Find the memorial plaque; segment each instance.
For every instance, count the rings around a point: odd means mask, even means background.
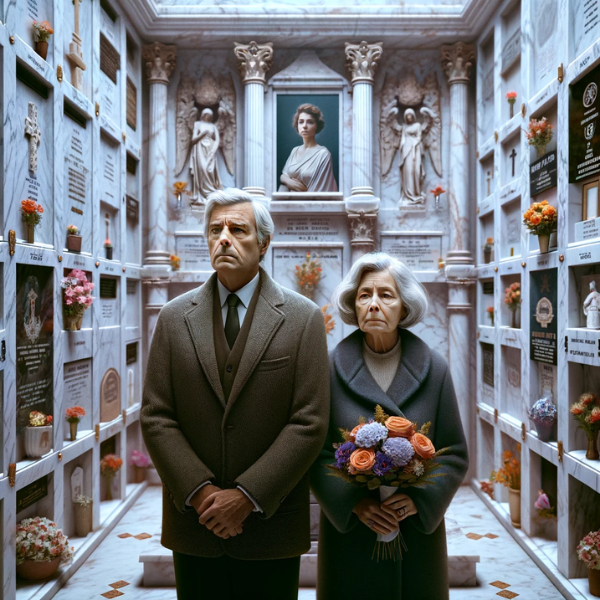
[[[117,280],[116,278],[101,276],[100,279],[100,298],[109,299],[117,299]]]
[[[38,0],[27,0],[26,4],[27,8],[27,13],[28,17],[32,20],[39,20],[39,9]]]
[[[417,233],[409,235],[397,235],[382,233],[381,238],[381,251],[390,255],[405,263],[411,269],[417,271],[438,271],[439,260],[442,252],[442,239],[441,235],[420,235]]]
[[[137,224],[139,221],[139,201],[132,197],[126,194],[126,213],[127,219],[133,223]]]
[[[133,279],[127,279],[126,288],[126,294],[129,295],[133,295],[137,294],[137,280]]]
[[[118,417],[121,412],[121,400],[120,377],[117,371],[113,368],[107,370],[102,380],[100,390],[100,418],[101,422],[106,422],[111,421]]]
[[[574,183],[600,172],[600,122],[598,118],[600,114],[600,100],[599,96],[600,76],[600,66],[595,68],[581,79],[569,87],[569,182]]]
[[[117,84],[117,72],[120,68],[120,55],[105,36],[101,32],[100,37],[100,68],[114,84]]]
[[[494,293],[494,281],[486,281],[482,283],[482,288],[483,294],[489,295],[493,295]]]
[[[87,199],[89,195],[89,187],[90,183],[89,170],[86,166],[84,154],[84,141],[82,135],[85,132],[83,128],[74,123],[70,126],[71,134],[65,160],[65,173],[64,171],[65,182],[64,187],[66,191],[68,200],[69,210],[72,214],[68,217],[69,223],[74,223],[81,231],[84,227],[84,215],[87,211]]]
[[[138,357],[138,342],[134,342],[126,345],[126,365],[134,364],[137,363]]]
[[[83,494],[83,469],[78,465],[73,471],[71,478],[71,496],[72,502],[75,502],[78,496]]]
[[[557,183],[557,168],[556,151],[551,151],[530,165],[530,196],[532,197],[550,188],[556,187]]]
[[[557,390],[556,371],[554,366],[552,365],[542,363],[538,363],[539,391],[540,396],[547,389],[551,390],[553,398],[557,398]]]
[[[128,126],[135,131],[137,126],[137,88],[128,76],[126,83],[126,119]]]
[[[557,333],[558,327],[557,306],[557,268],[536,271],[530,272],[530,355],[532,360],[555,365],[557,364]]]
[[[328,216],[313,216],[287,216],[283,220],[277,219],[275,238],[279,241],[287,241],[292,239],[300,241],[338,241],[340,236],[341,231],[339,218]]]
[[[16,508],[17,513],[29,507],[48,495],[48,475],[46,475],[24,487],[16,492],[17,510]]]
[[[92,390],[92,359],[85,359],[64,364],[64,402],[66,407],[79,406],[91,408]]]
[[[558,43],[555,38],[557,23],[558,4],[556,0],[536,0],[535,6],[536,10],[536,14],[533,24],[535,35],[535,66],[534,73],[538,80],[542,85],[552,79],[556,72]]]
[[[17,406],[17,432],[21,432],[27,423],[30,411],[35,410],[52,415],[53,405],[53,308],[54,304],[53,293],[53,268],[47,267],[17,264],[16,314],[16,384]]]
[[[494,346],[486,343],[481,343],[482,361],[482,379],[483,383],[489,385],[490,387],[494,387]]]
[[[102,199],[108,202],[115,207],[119,207],[120,170],[118,166],[119,148],[114,146],[102,139],[101,147],[102,157],[101,173],[102,177],[101,187]]]
[[[176,254],[181,260],[181,270],[186,271],[205,271],[212,270],[208,246],[204,237],[200,234],[194,235],[180,235],[176,234]]]
[[[502,63],[502,74],[509,70],[520,57],[521,53],[521,30],[517,29],[504,46],[501,57]]]

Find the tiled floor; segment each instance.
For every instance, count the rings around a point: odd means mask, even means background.
[[[502,598],[517,598],[521,600],[557,600],[563,597],[471,490],[465,487],[460,489],[449,510],[449,516],[457,521],[465,533],[464,543],[460,545],[460,553],[480,554],[481,560],[477,567],[478,586],[473,588],[451,589],[450,600],[490,600]],[[139,539],[133,536],[146,533],[156,536],[160,529],[161,497],[159,487],[149,487],[138,501],[56,596],[56,600],[102,600],[104,594],[112,589],[109,584],[124,581],[130,584],[118,589],[123,595],[118,597],[124,600],[176,600],[174,588],[141,588],[142,566],[138,561],[139,554],[148,543],[148,539]],[[315,600],[315,590],[301,590],[299,600]],[[132,537],[118,537],[126,532]],[[489,585],[498,581],[497,586]],[[478,538],[487,534],[492,536]]]

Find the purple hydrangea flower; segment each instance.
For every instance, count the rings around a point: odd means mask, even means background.
[[[349,461],[350,456],[356,448],[355,444],[351,442],[346,442],[338,447],[335,453],[335,457],[337,462],[336,465],[339,469],[346,465]]]
[[[392,466],[392,462],[385,454],[381,452],[377,452],[373,469],[374,474],[378,476],[382,476],[386,473],[391,470]]]
[[[395,467],[403,467],[410,462],[414,455],[414,449],[408,439],[401,437],[387,439],[383,444],[382,449],[385,454],[391,459],[392,463]]]
[[[376,422],[365,424],[356,434],[355,439],[356,445],[363,448],[371,448],[381,441],[387,439],[388,431],[386,427]]]

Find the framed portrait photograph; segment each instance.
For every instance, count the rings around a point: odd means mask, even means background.
[[[338,93],[313,94],[276,94],[276,179],[274,189],[280,192],[320,193],[327,192],[337,192],[341,189],[340,182],[340,97]]]
[[[583,184],[582,189],[582,220],[584,221],[590,219],[600,217],[599,194],[599,187],[600,179],[596,178]]]

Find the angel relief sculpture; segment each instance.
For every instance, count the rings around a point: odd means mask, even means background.
[[[190,197],[193,202],[204,203],[208,194],[223,187],[221,169],[225,168],[231,177],[235,173],[235,143],[236,127],[235,104],[235,91],[231,77],[220,76],[218,84],[209,72],[199,81],[194,81],[188,77],[182,77],[177,92],[177,106],[176,123],[177,139],[175,175],[179,175],[188,164],[192,179],[192,187]]]
[[[438,176],[442,176],[441,157],[441,133],[440,96],[436,76],[433,74],[427,77],[423,85],[418,84],[413,75],[407,78],[400,84],[388,76],[385,80],[382,95],[380,122],[380,146],[383,177],[390,173],[397,149],[400,155],[399,165],[400,175],[400,207],[419,207],[425,204],[425,193],[423,185],[425,180],[424,160],[427,151],[434,169]],[[421,123],[415,109],[420,106]]]

